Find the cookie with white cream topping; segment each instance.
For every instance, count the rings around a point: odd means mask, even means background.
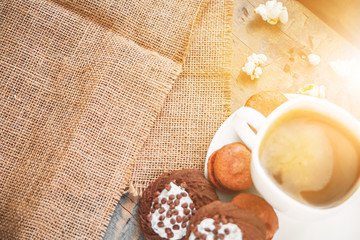
[[[155,181],[144,191],[139,207],[140,226],[146,239],[183,239],[186,233],[188,222],[197,209],[213,201],[218,199],[214,189],[199,170],[187,169],[183,170],[165,173]]]
[[[186,239],[193,240],[199,240],[203,239],[210,240],[220,239],[229,240],[265,240],[266,236],[266,231],[264,223],[253,211],[241,209],[231,203],[227,203],[216,201],[199,209],[191,219],[187,232]]]

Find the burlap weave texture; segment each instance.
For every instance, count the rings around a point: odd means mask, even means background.
[[[186,168],[195,168],[203,170],[208,147],[215,132],[230,113],[230,95],[232,44],[231,35],[233,4],[232,0],[210,0],[204,11],[201,21],[196,25],[189,51],[183,67],[183,71],[171,90],[150,134],[137,158],[132,180],[136,190],[140,193],[154,180],[165,171]]]
[[[122,192],[128,183],[134,159],[147,137],[171,87],[181,70],[181,64],[193,26],[206,2],[201,0],[140,1],[131,0],[87,1],[6,0],[0,2],[0,202],[0,235],[2,239],[93,239],[102,236],[107,223]]]

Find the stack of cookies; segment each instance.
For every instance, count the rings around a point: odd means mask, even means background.
[[[199,170],[189,169],[185,169],[162,174],[157,180],[150,184],[148,188],[143,193],[139,208],[139,214],[141,222],[141,228],[146,239],[183,239],[186,233],[190,218],[195,214],[198,209],[218,199],[215,190]]]
[[[235,142],[224,146],[213,153],[207,163],[209,182],[199,170],[187,169],[165,173],[155,181],[144,191],[139,208],[140,223],[145,239],[155,240],[166,239],[184,239],[197,240],[204,239],[208,240],[225,239],[248,240],[271,240],[278,228],[278,218],[273,208],[261,197],[248,193],[240,193],[229,203],[219,201],[215,189],[225,192],[236,192],[246,190],[253,186],[250,169],[251,157],[251,152],[243,143]],[[267,91],[256,94],[249,98],[245,105],[256,109],[265,116],[269,115],[272,111],[288,99],[282,94],[274,91]]]

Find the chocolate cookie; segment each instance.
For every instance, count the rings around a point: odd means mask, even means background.
[[[213,237],[209,239],[232,239],[253,240],[265,240],[266,234],[265,224],[253,211],[241,209],[231,203],[227,203],[216,201],[199,209],[191,219],[190,224],[187,230],[186,239],[193,240],[208,239],[207,237]]]
[[[197,209],[218,199],[214,189],[199,170],[189,169],[182,170],[165,173],[152,183],[149,186],[144,192],[141,199],[138,211],[140,219],[140,225],[146,240],[171,239],[183,239],[185,235],[189,220]]]

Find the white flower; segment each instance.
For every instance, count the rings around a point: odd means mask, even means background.
[[[272,1],[267,1],[265,5],[264,4],[260,4],[257,8],[254,9],[254,12],[260,15],[264,21],[266,21],[271,24],[274,25],[280,20],[281,23],[286,24],[288,21],[288,15],[287,8],[283,6],[281,2],[277,2],[276,0],[270,0]]]
[[[320,61],[320,56],[315,54],[310,54],[309,56],[308,54],[308,59],[310,63],[310,64],[314,66],[319,65]]]
[[[315,97],[322,98],[326,98],[325,91],[325,86],[323,85],[317,86],[319,85],[313,84],[305,84],[303,87],[298,90],[298,94],[301,94]]]
[[[244,65],[245,66],[241,69],[250,76],[251,76],[251,80],[254,80],[255,78],[259,78],[262,73],[262,70],[260,66],[266,62],[267,61],[267,57],[263,54],[256,54],[254,53],[246,59],[248,59],[248,62]]]

